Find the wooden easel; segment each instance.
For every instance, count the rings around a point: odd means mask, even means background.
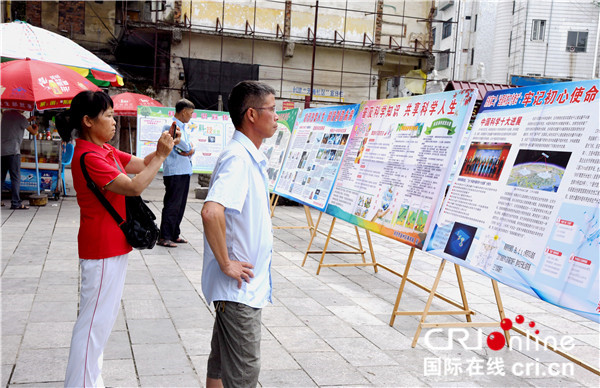
[[[399,306],[406,282],[408,282],[416,286],[434,296],[460,309],[461,310],[450,310],[430,312],[429,315],[465,315],[468,322],[471,322],[471,316],[476,313],[469,309],[461,273],[459,265],[455,265],[457,280],[461,295],[463,304],[462,305],[445,296],[438,293],[432,287],[431,289],[409,278],[408,275],[412,262],[413,257],[416,249],[412,247],[403,274],[400,274],[382,265],[378,265],[402,278],[402,279],[392,313],[389,325],[393,327],[396,316],[403,315],[418,315],[423,313],[423,311],[398,311]]]
[[[378,268],[380,267],[403,279],[402,280],[390,325],[393,325],[396,315],[409,315],[403,312],[397,313],[398,306],[406,281],[429,293],[431,289],[409,278],[408,275],[414,254],[416,248],[412,247],[403,275],[382,264],[377,263],[369,230],[365,230],[371,256],[371,262],[367,262],[364,255],[366,252],[363,248],[362,242],[359,234],[358,227],[354,225],[359,246],[356,247],[331,235],[337,218],[333,217],[328,233],[325,233],[318,229],[323,213],[320,212],[317,222],[312,231],[310,241],[302,263],[304,265],[309,254],[319,254],[321,255],[317,272],[318,276],[322,267],[348,267],[373,266],[375,273],[378,273]],[[337,254],[360,254],[363,262],[353,263],[341,263],[323,264],[324,258],[326,253]],[[470,315],[475,313],[463,306],[466,303],[466,299],[463,300],[463,305],[461,305],[447,297],[435,292],[434,295],[440,299],[452,305],[461,309],[457,313],[464,313],[470,322]],[[317,233],[327,236],[325,244],[322,250],[310,250],[314,239]],[[353,249],[349,251],[326,251],[331,239]],[[456,310],[445,312],[436,312],[431,314],[457,314]],[[461,277],[459,283],[462,293],[465,294]],[[412,315],[421,314],[421,311],[417,312],[412,312]],[[460,276],[460,270],[459,268],[456,275]]]
[[[318,276],[322,267],[339,267],[362,266],[373,266],[375,272],[377,272],[377,264],[374,253],[372,242],[369,231],[365,229],[372,262],[368,263],[365,257],[366,250],[363,247],[358,228],[355,224],[354,227],[358,244],[358,248],[346,242],[332,236],[333,229],[337,218],[333,217],[328,233],[319,230],[318,227],[322,218],[323,212],[320,212],[317,222],[311,230],[311,238],[302,263],[303,267],[309,254],[321,254],[319,265],[317,271]],[[326,253],[335,254],[360,254],[362,259],[362,263],[342,263],[324,264],[323,262]],[[326,239],[325,244],[322,250],[310,250],[315,237],[318,233],[327,236]],[[351,250],[343,251],[327,251],[327,248],[331,239],[352,249]]]
[[[307,226],[273,226],[273,229],[308,229],[311,233],[314,228],[314,224],[310,210],[309,206],[303,205],[307,222]],[[271,193],[270,198],[270,204],[271,218],[273,218],[276,206],[280,196],[274,193]]]
[[[467,322],[445,323],[426,323],[425,321],[428,315],[432,315],[453,314],[451,315],[463,314],[468,311],[472,313],[468,306],[466,295],[459,266],[455,263],[455,268],[463,302],[463,310],[455,311],[429,311],[446,262],[443,258],[439,268],[426,304],[423,312],[394,312],[395,315],[414,315],[421,314],[421,318],[413,339],[412,345],[413,349],[416,345],[420,334],[423,328],[440,327],[467,328],[465,327],[498,327],[505,316],[503,307],[497,283],[494,279],[491,280],[493,289],[500,318],[499,322],[472,322],[470,314],[466,314]],[[505,337],[508,345],[510,339],[508,331],[504,330]],[[401,294],[399,291],[398,303]]]

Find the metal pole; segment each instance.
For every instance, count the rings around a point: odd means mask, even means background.
[[[318,17],[318,8],[319,2],[318,0],[316,1],[315,14],[314,28],[313,37],[313,48],[312,59],[311,76],[309,101],[313,100],[314,75],[315,64],[316,48],[317,25]]]

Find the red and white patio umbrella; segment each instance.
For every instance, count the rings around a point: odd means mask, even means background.
[[[126,92],[127,93],[122,93],[112,96],[113,101],[114,105],[114,112],[116,116],[130,116],[134,117],[137,116],[137,107],[139,106],[162,107],[163,105],[159,102],[150,97],[140,94],[136,93]]]
[[[71,69],[64,66],[26,58],[22,60],[16,60],[0,64],[0,106],[3,108],[27,111],[53,109],[70,107],[71,101],[79,92],[87,90],[96,91],[100,89],[90,81]]]

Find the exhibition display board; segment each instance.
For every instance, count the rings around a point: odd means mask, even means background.
[[[194,110],[193,116],[187,126],[190,139],[196,151],[192,157],[193,173],[211,173],[222,150],[233,135],[235,128],[227,112]],[[175,109],[171,107],[155,107],[139,106],[137,117],[137,156],[144,157],[155,150],[157,141],[163,131],[167,130],[173,120]]]
[[[600,200],[600,157],[598,93],[600,85],[598,79],[488,92],[473,126],[472,135],[425,250],[442,258],[469,268],[498,281],[600,323],[599,253],[600,249],[599,206]]]
[[[456,91],[411,97],[363,102],[349,138],[346,152],[326,212],[335,217],[397,240],[417,248],[422,248],[430,225],[434,222],[446,187],[451,165],[455,158],[459,143],[468,125],[475,101],[475,90],[464,89]]]
[[[266,157],[268,161],[267,166],[267,173],[269,180],[269,192],[273,191],[280,169],[283,164],[283,160],[290,140],[299,109],[297,108],[281,111],[277,111],[278,118],[277,125],[277,130],[272,137],[264,139],[259,149]]]
[[[315,208],[320,211],[324,211],[332,190],[348,141],[349,136],[360,106],[359,104],[319,108],[305,109],[297,120],[283,164],[274,189],[275,193]]]

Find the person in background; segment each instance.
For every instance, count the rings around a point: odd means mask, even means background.
[[[78,237],[78,249],[81,278],[79,312],[73,331],[65,381],[65,387],[104,387],[101,375],[103,352],[119,310],[127,270],[128,253],[132,250],[119,226],[90,189],[82,172],[81,157],[86,152],[85,165],[91,180],[95,183],[122,218],[126,218],[125,196],[139,196],[153,179],[178,139],[174,140],[168,132],[163,132],[157,142],[157,149],[142,159],[119,150],[106,143],[114,136],[116,127],[112,99],[104,92],[83,91],[74,97],[70,108],[56,117],[56,125],[62,140],[68,142],[76,136],[76,142],[72,164],[73,185],[77,195],[77,200],[80,210],[80,223]],[[136,174],[132,179],[126,174]]]
[[[258,382],[260,366],[261,310],[271,299],[272,290],[271,267],[273,236],[269,205],[268,178],[266,169],[267,159],[259,149],[263,139],[271,137],[276,132],[278,116],[275,110],[275,90],[264,83],[253,81],[242,81],[234,87],[229,97],[229,113],[236,130],[232,139],[218,158],[212,177],[208,194],[201,212],[204,230],[204,256],[201,282],[204,295],[208,303],[214,303],[216,312],[207,369],[206,387],[255,387]]]
[[[190,101],[186,99],[181,99],[175,106],[174,122],[182,135],[180,143],[174,148],[165,161],[163,165],[163,179],[165,187],[165,193],[163,201],[163,206],[160,229],[160,235],[157,244],[166,247],[176,248],[178,243],[187,243],[187,241],[180,236],[180,225],[184,215],[192,172],[192,164],[191,157],[195,151],[189,138],[189,134],[185,127],[192,117],[194,109],[194,104]]]
[[[7,172],[10,174],[11,186],[11,209],[18,210],[25,210],[30,208],[22,204],[20,196],[20,190],[21,176],[20,172],[21,166],[21,154],[20,150],[25,130],[34,135],[37,135],[38,127],[33,116],[28,119],[23,116],[22,111],[9,109],[5,109],[2,113],[0,128],[1,128],[1,170],[2,184],[6,178]]]

